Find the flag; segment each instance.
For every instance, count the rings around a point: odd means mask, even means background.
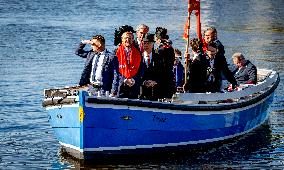
[[[183,39],[187,41],[188,39],[188,35],[189,37],[188,32],[189,21],[187,20],[184,26],[184,28]]]
[[[200,12],[200,0],[188,0],[188,9],[189,17],[193,10],[194,11],[195,9],[196,13],[196,14]],[[188,18],[184,27],[183,39],[187,41],[189,35],[188,34],[188,29],[191,29],[187,27],[189,27],[189,19],[191,18]]]

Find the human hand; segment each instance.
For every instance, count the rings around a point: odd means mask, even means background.
[[[241,88],[240,87],[236,85],[234,86],[231,84],[230,84],[227,89],[228,92],[237,91],[241,90]]]
[[[115,98],[116,97],[116,93],[112,92],[114,93],[109,94],[109,97]]]
[[[86,44],[92,44],[92,41],[90,40],[82,40],[81,43]]]
[[[156,85],[158,83],[156,81],[150,80],[146,80],[146,82],[145,80],[143,84],[147,87],[152,87]]]
[[[132,77],[131,79],[127,79],[123,82],[130,87],[132,87],[135,83],[135,81]]]

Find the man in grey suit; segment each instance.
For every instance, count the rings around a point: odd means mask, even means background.
[[[249,60],[246,60],[242,53],[236,53],[232,55],[233,61],[233,62],[235,66],[236,67],[232,70],[235,78],[238,84],[238,85],[243,84],[256,84],[257,82],[257,70],[256,66],[252,64]]]

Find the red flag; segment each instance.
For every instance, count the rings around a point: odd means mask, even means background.
[[[197,12],[195,13],[199,15],[200,9],[200,0],[189,0],[188,3],[188,9],[189,17],[191,13],[195,10]],[[184,27],[183,39],[187,40],[189,35],[188,34],[188,29],[191,29],[187,27],[189,27],[189,20],[188,18]]]
[[[189,21],[187,20],[184,27],[183,39],[187,41],[188,37],[188,31]]]

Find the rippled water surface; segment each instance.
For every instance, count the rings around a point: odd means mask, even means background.
[[[0,88],[0,169],[64,169],[85,167],[110,168],[140,168],[144,169],[155,168],[163,169],[212,168],[257,168],[267,169],[272,168],[284,169],[284,111],[283,80],[276,90],[271,114],[267,124],[256,131],[241,138],[216,146],[192,152],[181,153],[164,156],[129,158],[114,158],[90,163],[77,161],[61,153],[59,145],[48,122],[47,113],[41,105],[43,94],[43,89],[48,88],[77,85],[84,63],[81,58],[73,54],[81,38],[89,38],[94,34],[103,34],[107,40],[107,48],[113,49],[113,33],[115,28],[125,24],[135,26],[142,22],[150,26],[150,31],[154,32],[155,27],[160,26],[166,27],[173,42],[174,46],[184,50],[185,43],[182,39],[183,28],[186,18],[187,0],[168,0],[162,1],[146,0],[113,0],[103,1],[95,0],[91,1],[85,0],[78,1],[72,0],[51,1],[33,0],[0,0]],[[284,26],[283,22],[284,10],[284,0],[244,0],[240,1],[212,0],[202,1],[202,27],[215,26],[218,30],[218,35],[225,47],[227,59],[235,52],[241,52],[260,68],[269,68],[277,70],[282,80],[284,79]],[[195,35],[194,30],[190,34]]]

